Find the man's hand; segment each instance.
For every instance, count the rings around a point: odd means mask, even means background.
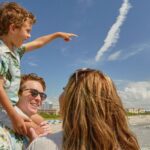
[[[51,129],[49,123],[48,125],[47,121],[43,121],[41,124],[36,127],[30,127],[28,130],[28,136],[30,140],[30,142],[31,142],[38,137],[42,136],[46,136],[46,135],[51,133]]]
[[[36,133],[34,128],[30,128],[29,130],[30,134],[29,132],[30,143],[31,142],[38,137],[40,136]]]
[[[51,128],[47,121],[43,121],[40,125],[37,126],[39,127],[34,128],[35,134],[33,131],[33,129],[30,129],[30,133],[32,133],[33,135],[33,137],[40,136],[44,136],[51,133]]]
[[[38,136],[44,136],[48,134],[52,133],[51,127],[50,126],[47,121],[43,121],[40,125],[40,127],[45,131],[43,133]]]

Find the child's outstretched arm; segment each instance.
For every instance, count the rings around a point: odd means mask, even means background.
[[[62,38],[66,41],[70,41],[71,37],[77,36],[76,34],[70,33],[61,32],[58,32],[51,34],[40,37],[30,42],[25,44],[25,47],[26,51],[30,51],[41,47],[49,43],[53,40],[57,38]]]
[[[0,103],[2,106],[6,111],[8,115],[8,116],[10,119],[11,120],[14,131],[17,132],[17,133],[22,135],[27,134],[27,131],[24,121],[17,113],[9,100],[9,99],[3,87],[3,85],[4,81],[2,76],[0,76]]]

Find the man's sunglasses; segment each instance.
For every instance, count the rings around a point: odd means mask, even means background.
[[[40,95],[42,101],[46,99],[47,97],[47,95],[45,93],[41,92],[37,91],[39,90],[33,89],[24,89],[23,91],[29,90],[30,92],[32,97],[38,97],[36,96]]]

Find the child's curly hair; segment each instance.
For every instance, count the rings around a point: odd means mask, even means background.
[[[33,24],[36,22],[36,19],[34,15],[30,12],[15,2],[3,2],[5,3],[0,3],[0,36],[1,36],[8,33],[9,29],[9,27],[12,23],[13,24],[18,28],[21,28],[24,22],[28,19],[30,19],[30,23]]]

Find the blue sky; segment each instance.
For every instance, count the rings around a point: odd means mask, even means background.
[[[47,84],[47,88],[48,100],[56,101],[69,77],[76,69],[86,67],[100,69],[111,77],[117,86],[118,91],[126,107],[139,107],[150,108],[150,71],[149,67],[150,63],[150,17],[148,16],[150,13],[150,0],[80,0],[37,0],[39,1],[31,0],[30,1],[24,0],[14,0],[32,12],[37,17],[37,22],[33,27],[31,40],[32,40],[40,36],[60,31],[66,32],[70,32],[80,35],[76,38],[73,38],[71,42],[65,42],[61,39],[57,39],[44,47],[32,52],[25,54],[22,60],[22,73],[27,73],[34,72],[44,77]]]

